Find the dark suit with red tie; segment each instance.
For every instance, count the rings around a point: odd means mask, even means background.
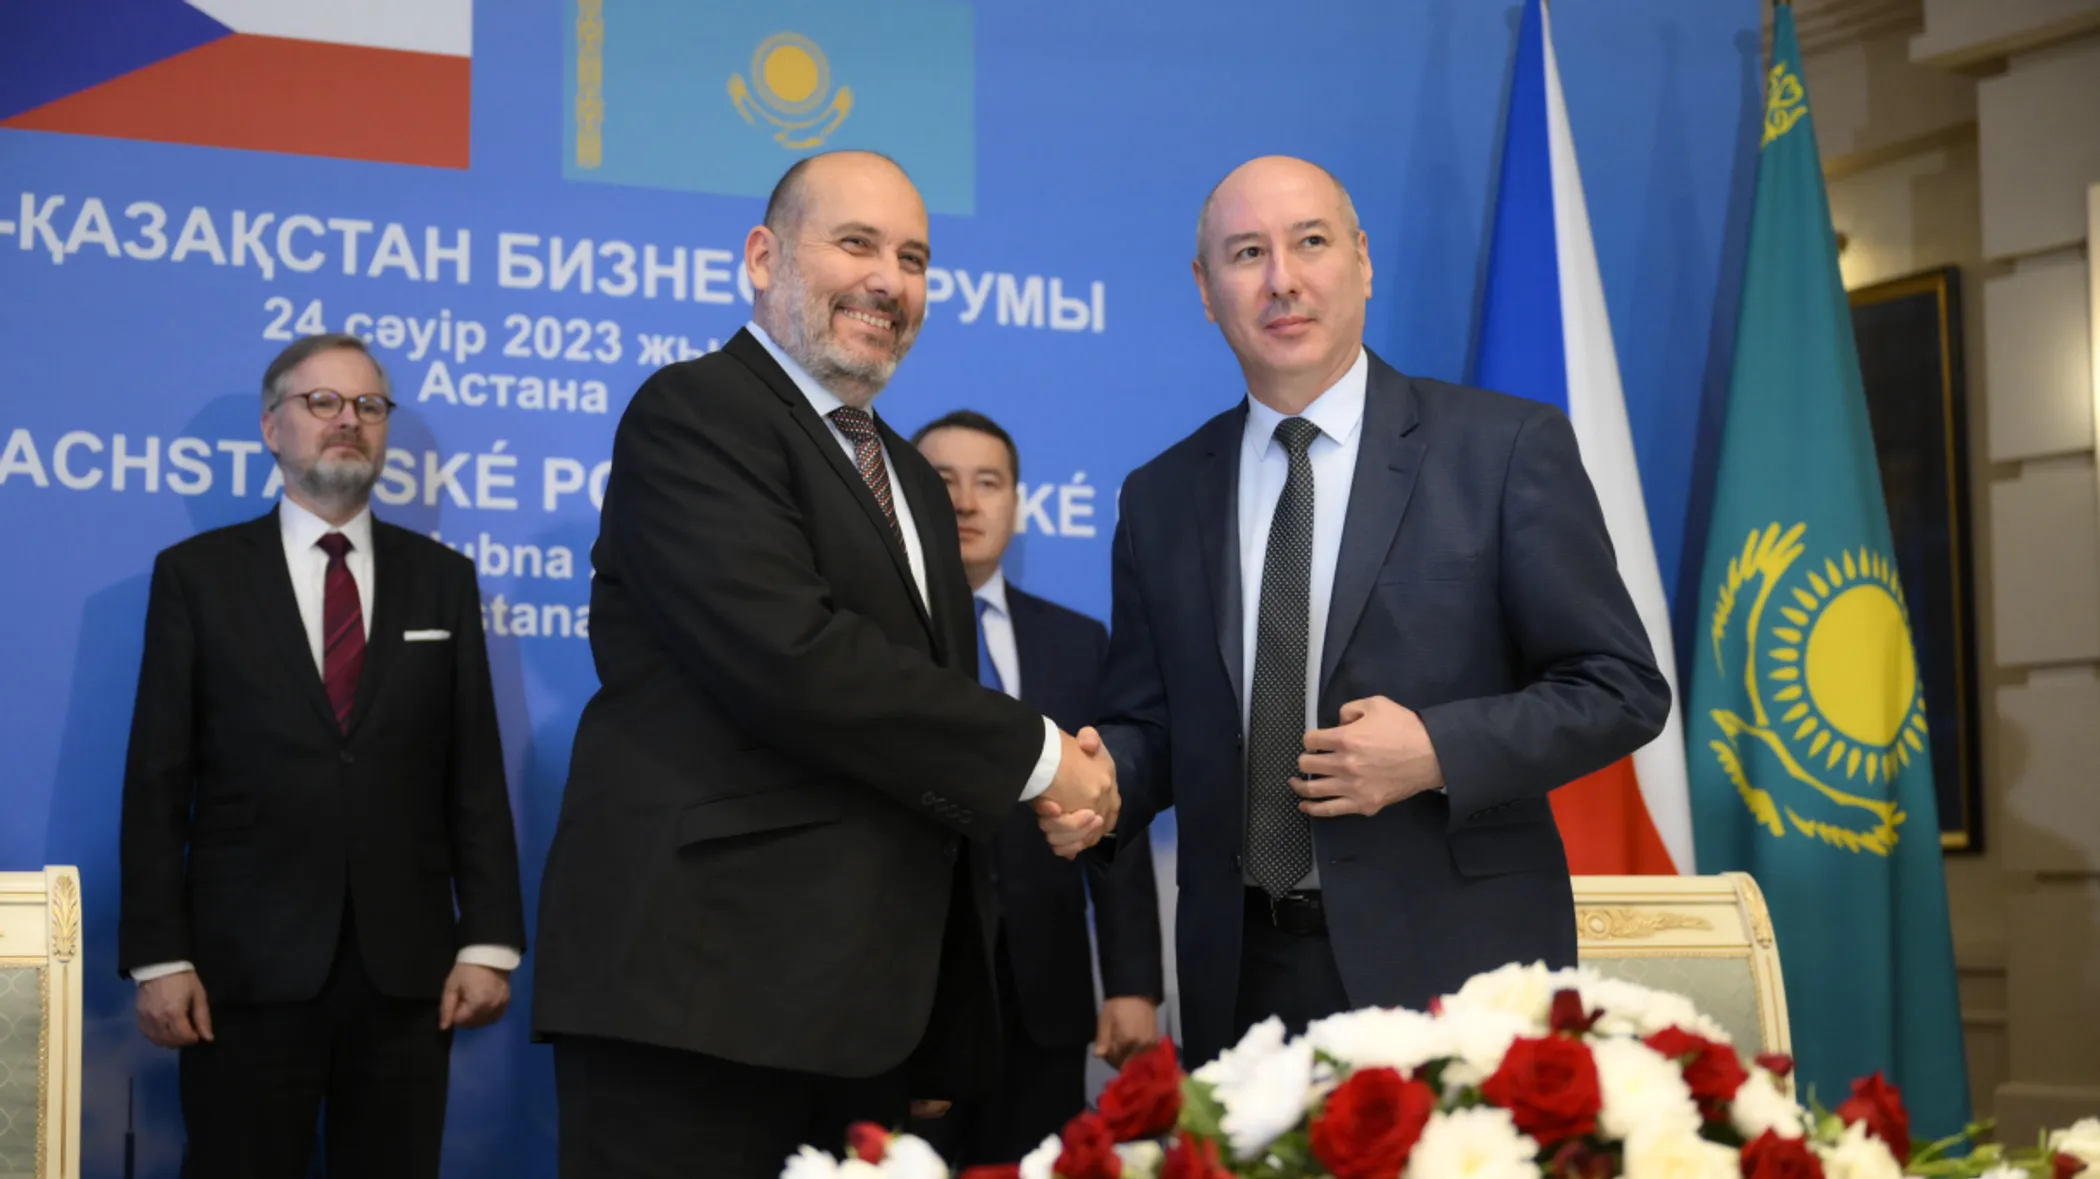
[[[182,1050],[183,1096],[194,1175],[302,1175],[325,1097],[332,1173],[437,1174],[450,1036],[438,1030],[438,996],[463,947],[524,948],[525,934],[514,838],[473,565],[432,540],[374,520],[370,627],[330,567],[327,677],[319,673],[290,575],[278,511],[254,521],[201,534],[161,552],[154,567],[123,796],[119,971],[178,962],[193,965],[210,1001],[216,1039]]]

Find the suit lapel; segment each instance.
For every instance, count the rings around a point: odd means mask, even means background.
[[[291,677],[325,723],[334,730],[336,722],[297,603],[284,550],[279,511],[274,510],[248,525],[250,576],[246,579],[254,596],[255,609],[266,644],[274,649]]]
[[[1425,446],[1411,435],[1418,423],[1416,398],[1410,380],[1372,354],[1370,360],[1364,422],[1338,557],[1323,644],[1319,683],[1321,702],[1344,649],[1360,620],[1378,573],[1384,564],[1413,491]]]
[[[1237,409],[1218,416],[1206,425],[1203,454],[1193,490],[1195,524],[1202,548],[1203,566],[1217,633],[1219,655],[1235,701],[1244,700],[1244,640],[1238,516],[1238,481],[1241,445],[1245,427],[1246,407],[1244,400]]]
[[[936,644],[942,642],[912,576],[907,554],[859,472],[848,459],[842,446],[793,381],[759,341],[742,328],[723,348],[750,369],[788,406],[791,417],[847,487],[887,551],[913,605]],[[925,538],[922,499],[914,499],[911,505],[920,533],[922,552],[933,552]],[[893,494],[901,492],[896,471],[890,471]]]
[[[410,571],[406,568],[409,552],[401,539],[373,519],[374,602],[360,604],[371,612],[365,656],[347,730],[353,736],[369,713],[386,673],[390,670],[401,641],[404,594],[409,593]]]

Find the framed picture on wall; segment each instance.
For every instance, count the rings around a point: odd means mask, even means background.
[[[1854,330],[1900,575],[1909,610],[1923,686],[1942,847],[1972,854],[1982,849],[1981,786],[1965,392],[1959,271],[1949,267],[1863,287],[1849,293]]]

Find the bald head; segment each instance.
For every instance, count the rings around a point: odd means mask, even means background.
[[[785,235],[798,224],[808,211],[811,185],[873,172],[884,173],[909,181],[901,165],[883,153],[860,150],[842,150],[816,154],[799,160],[784,173],[770,194],[762,223],[777,234]]]
[[[1196,265],[1206,270],[1214,212],[1221,202],[1259,202],[1278,195],[1303,195],[1309,189],[1331,189],[1337,223],[1334,231],[1344,239],[1353,240],[1361,226],[1351,198],[1342,183],[1323,167],[1308,161],[1289,156],[1264,156],[1241,165],[1216,184],[1207,196],[1199,213],[1196,236]]]

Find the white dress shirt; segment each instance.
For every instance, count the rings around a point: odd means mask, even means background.
[[[281,536],[292,588],[318,676],[324,676],[324,611],[328,555],[317,543],[327,533],[340,532],[351,541],[344,560],[356,585],[364,633],[369,640],[374,615],[372,517],[368,506],[338,529],[286,496],[278,504]],[[492,945],[469,945],[459,950],[455,961],[511,972],[521,964],[522,954],[515,948]],[[140,983],[194,969],[192,962],[180,961],[139,967],[130,976]]]
[[[1008,607],[1007,588],[1002,568],[994,571],[989,579],[973,595],[987,605],[981,617],[986,646],[998,675],[1003,692],[1011,698],[1021,699],[1021,671],[1011,616]]]
[[[783,369],[827,427],[848,458],[857,467],[854,444],[828,415],[845,403],[835,394],[823,386],[772,340],[767,332],[754,321],[744,325]],[[892,504],[904,541],[913,580],[922,602],[931,612],[923,551],[910,506],[909,497],[900,481],[890,474]],[[1033,799],[1047,790],[1059,767],[1062,748],[1059,728],[1046,717],[1044,721],[1045,740],[1043,750],[1020,796],[1021,802]],[[896,468],[886,445],[881,448],[885,471],[893,473]]]
[[[1307,451],[1315,483],[1307,649],[1305,720],[1307,730],[1317,727],[1318,683],[1330,602],[1361,436],[1368,377],[1367,353],[1361,351],[1352,367],[1299,414],[1321,430]],[[1243,727],[1250,721],[1262,579],[1274,510],[1288,476],[1289,455],[1273,433],[1286,416],[1250,397],[1240,456],[1237,515],[1242,582],[1243,692],[1241,702]],[[1318,888],[1317,862],[1298,888]]]

